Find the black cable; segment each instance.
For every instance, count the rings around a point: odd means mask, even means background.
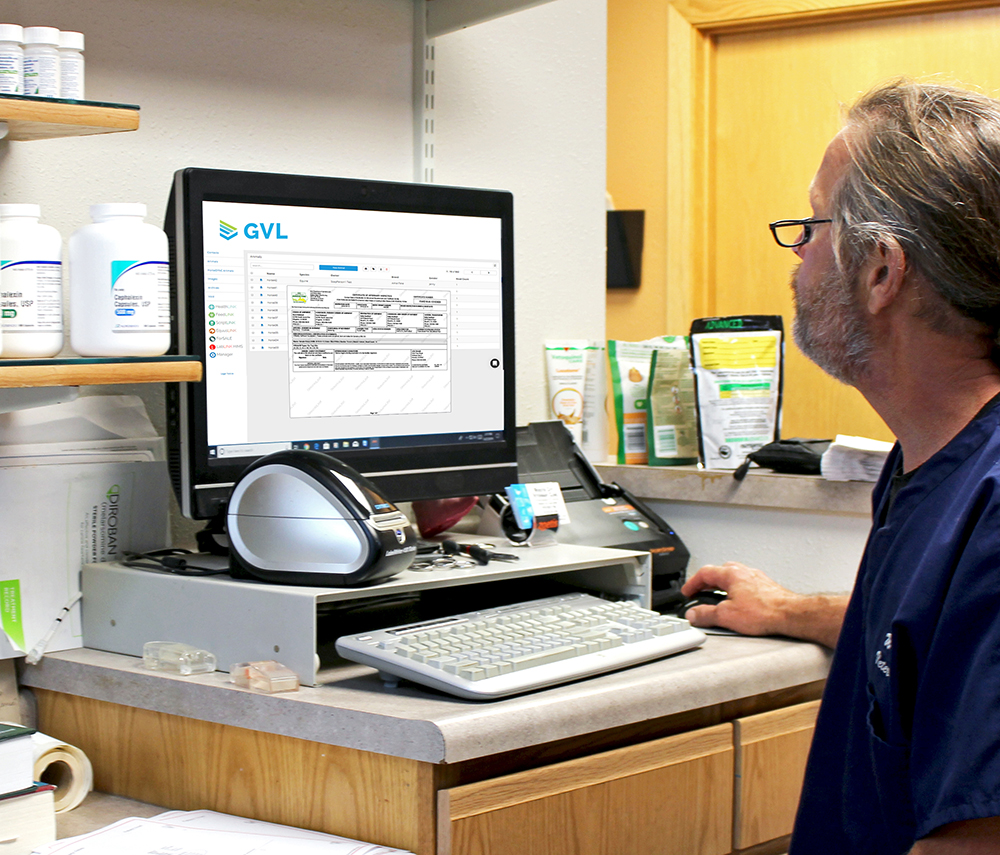
[[[202,553],[195,553],[190,550],[177,548],[167,548],[140,553],[125,553],[121,562],[125,566],[136,569],[155,570],[160,570],[183,576],[208,576],[228,574],[229,570],[228,564],[223,568],[203,566],[191,563],[186,556],[198,556]]]

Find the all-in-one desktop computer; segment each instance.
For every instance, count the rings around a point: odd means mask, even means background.
[[[197,356],[204,363],[204,381],[168,387],[168,414],[171,476],[183,514],[193,519],[218,519],[241,472],[258,458],[281,449],[308,449],[331,454],[372,480],[392,502],[499,492],[516,480],[512,196],[507,192],[335,178],[190,168],[176,173],[164,225],[171,242],[176,352]]]

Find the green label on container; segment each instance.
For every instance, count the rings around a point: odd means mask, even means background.
[[[19,580],[12,580],[0,581],[0,624],[12,643],[23,651],[25,647],[24,634],[22,618],[20,589]]]

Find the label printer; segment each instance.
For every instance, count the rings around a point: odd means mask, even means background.
[[[604,482],[560,420],[531,423],[517,429],[517,456],[519,479],[522,483],[558,482],[567,507],[571,524],[559,527],[556,536],[559,542],[650,551],[651,556],[653,608],[664,611],[677,607],[684,600],[679,590],[684,581],[690,553],[673,529],[651,509],[618,484]],[[504,497],[493,496],[490,503],[503,520],[513,517]]]

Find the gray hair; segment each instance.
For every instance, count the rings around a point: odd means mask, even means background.
[[[853,278],[877,245],[900,246],[908,266],[933,291],[929,299],[925,298],[922,313],[931,325],[943,332],[958,331],[961,316],[980,322],[995,335],[1000,327],[1000,101],[969,91],[945,86],[900,81],[881,86],[862,97],[848,112],[845,138],[853,162],[833,192],[834,244],[839,268]]]

